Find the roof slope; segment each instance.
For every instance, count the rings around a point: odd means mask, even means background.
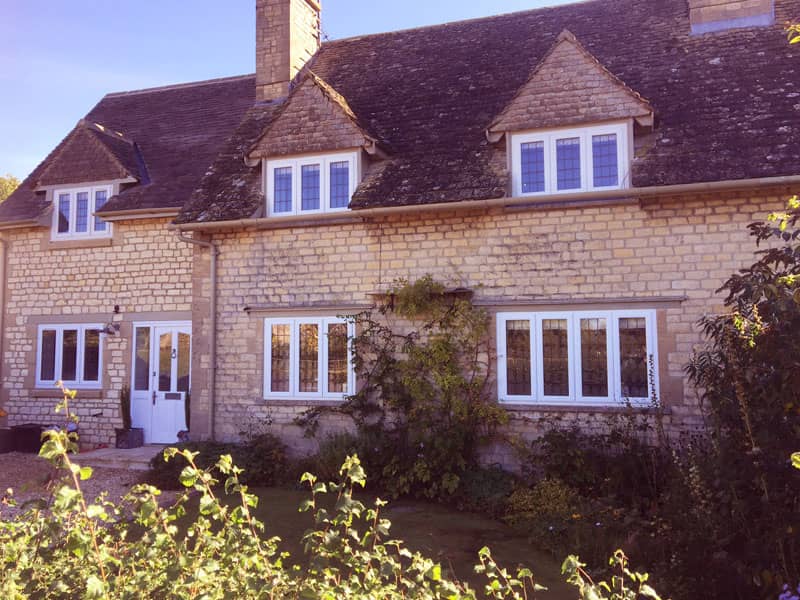
[[[653,147],[633,164],[633,185],[650,186],[800,174],[800,47],[788,45],[781,23],[800,14],[799,0],[776,0],[776,25],[691,37],[686,0],[598,0],[418,29],[326,42],[310,68],[343,96],[361,123],[391,148],[390,157],[357,189],[352,206],[398,205],[501,197],[507,184],[497,169],[485,132],[524,85],[565,28],[572,32],[584,47],[607,71],[650,102],[656,115],[656,138]],[[198,218],[206,202],[215,202],[214,219],[240,218],[242,206],[256,205],[255,199],[242,203],[242,196],[261,194],[257,186],[237,192],[237,199],[226,212],[218,195],[207,199],[207,191],[225,188],[225,179],[242,181],[247,170],[242,161],[227,162],[234,172],[219,168],[206,178],[179,223]],[[258,136],[239,128],[242,136]]]
[[[185,203],[220,150],[225,141],[235,129],[255,99],[255,77],[247,76],[106,95],[83,119],[90,123],[98,123],[111,132],[122,132],[124,140],[100,131],[91,131],[126,170],[136,170],[132,175],[142,183],[129,187],[106,204],[104,212],[134,209],[179,208]],[[0,223],[38,219],[48,207],[42,194],[33,192],[37,183],[59,156],[70,140],[69,134],[0,207]],[[60,175],[57,183],[84,183],[91,174],[78,172],[73,182],[64,181],[66,175]],[[99,177],[108,173],[96,171],[91,176]],[[131,153],[133,142],[138,151],[135,155]]]

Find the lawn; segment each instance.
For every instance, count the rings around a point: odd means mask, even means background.
[[[412,550],[417,550],[438,561],[456,577],[482,589],[485,580],[475,575],[473,569],[480,548],[487,545],[491,548],[494,557],[501,566],[515,568],[520,562],[531,569],[539,582],[550,590],[537,596],[545,600],[573,600],[576,596],[575,589],[564,584],[560,572],[560,565],[549,556],[533,547],[525,537],[518,534],[503,524],[476,514],[451,510],[440,505],[417,501],[401,500],[392,502],[383,511],[384,516],[392,521],[392,536],[404,540]],[[300,513],[297,508],[309,496],[308,492],[276,488],[254,489],[260,499],[255,515],[266,524],[266,534],[279,536],[283,541],[281,548],[298,557],[303,555],[300,540],[304,531],[311,527],[313,521],[309,513]]]

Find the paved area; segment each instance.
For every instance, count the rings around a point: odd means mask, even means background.
[[[105,448],[82,452],[78,456],[76,460],[81,464],[96,467],[145,471],[148,470],[148,466],[151,459],[166,447],[163,445],[145,445],[139,448],[129,449]]]

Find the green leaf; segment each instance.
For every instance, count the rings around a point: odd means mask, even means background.
[[[791,459],[793,468],[800,469],[800,452],[797,452],[792,454]]]
[[[639,591],[640,595],[651,598],[655,600],[661,600],[660,597],[653,588],[645,584],[641,586]]]
[[[93,469],[92,468],[88,466],[83,466],[85,467],[81,467],[79,472],[80,478],[83,481],[87,480],[91,477],[93,473]]]
[[[105,587],[102,581],[94,575],[91,575],[86,582],[86,598],[102,598],[105,594]]]

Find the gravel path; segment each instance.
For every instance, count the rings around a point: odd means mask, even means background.
[[[9,518],[21,512],[21,505],[27,501],[48,498],[57,483],[58,473],[48,462],[34,454],[13,452],[0,455],[0,492],[4,497],[8,488],[12,488],[19,507],[0,506],[0,518]],[[81,482],[81,486],[87,499],[94,499],[103,491],[108,492],[109,498],[115,501],[125,495],[132,485],[140,482],[145,473],[141,471],[98,467],[94,469],[92,477],[88,480]],[[172,492],[162,492],[162,503],[168,503],[174,500],[176,494]],[[80,455],[72,459],[80,465]]]

